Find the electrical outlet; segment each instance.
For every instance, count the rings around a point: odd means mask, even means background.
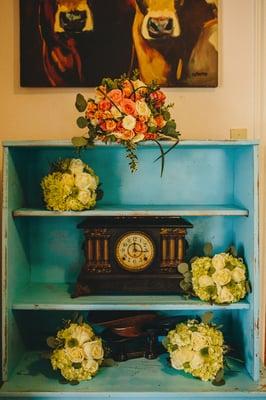
[[[230,139],[233,140],[243,140],[247,139],[247,128],[231,128],[230,131]]]

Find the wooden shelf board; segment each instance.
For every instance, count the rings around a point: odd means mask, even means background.
[[[73,285],[63,284],[49,284],[33,283],[18,295],[13,304],[12,308],[18,310],[78,310],[82,311],[93,310],[210,310],[235,309],[240,310],[245,309],[249,309],[249,303],[244,301],[228,305],[211,305],[196,299],[186,299],[182,296],[174,295],[134,295],[130,296],[126,295],[95,295],[80,297],[72,299],[71,294],[73,291]]]
[[[56,211],[52,211],[41,209],[21,208],[13,211],[13,217],[40,217],[77,216],[153,216],[248,216],[248,210],[234,205],[104,205],[98,204],[96,209],[79,212],[71,211],[62,212]]]
[[[69,384],[60,384],[59,379],[60,375],[50,367],[50,360],[42,358],[42,352],[30,352],[25,354],[8,382],[4,383],[0,391],[0,397],[5,397],[9,399],[13,397],[44,397],[57,398],[61,397],[86,398],[117,398],[142,397],[155,399],[170,398],[218,398],[266,398],[266,380],[263,376],[259,382],[254,382],[250,377],[242,365],[234,363],[232,370],[227,370],[225,374],[226,385],[222,386],[215,386],[208,382],[203,382],[181,371],[174,370],[168,363],[166,354],[155,360],[149,360],[142,358],[115,364],[111,367],[102,367],[96,377],[89,381],[73,386]]]

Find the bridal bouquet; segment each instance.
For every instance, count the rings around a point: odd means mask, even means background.
[[[178,142],[179,133],[176,130],[176,124],[170,115],[169,109],[173,105],[165,105],[166,97],[158,85],[154,83],[147,85],[138,78],[138,74],[136,71],[131,78],[125,75],[118,79],[104,78],[100,86],[96,88],[95,98],[86,99],[80,94],[77,95],[75,104],[78,111],[86,114],[77,119],[78,126],[83,129],[88,128],[86,136],[79,137],[75,137],[71,140],[75,147],[82,148],[93,145],[95,140],[99,140],[105,143],[121,143],[126,149],[131,171],[133,172],[137,170],[137,162],[136,147],[138,143],[149,140],[155,141],[158,145],[161,152],[160,157],[162,160],[161,175],[162,174],[164,165],[164,157]],[[173,140],[175,144],[165,151],[164,151],[159,141],[162,140]]]
[[[63,329],[58,331],[55,337],[51,337],[47,339],[47,343],[53,350],[50,358],[53,370],[60,370],[61,375],[68,381],[73,382],[78,382],[91,379],[98,371],[104,356],[104,352],[101,339],[96,336],[89,324],[83,323],[70,323]]]
[[[198,257],[191,263],[192,283],[193,291],[202,301],[209,301],[220,304],[237,302],[245,297],[248,285],[246,273],[246,267],[243,260],[228,253],[216,254],[214,257]]]
[[[215,381],[218,383],[222,384],[224,361],[224,353],[226,350],[226,346],[224,346],[224,341],[222,332],[212,324],[201,322],[193,319],[186,322],[178,324],[175,329],[169,331],[166,340],[166,347],[170,355],[170,360],[172,367],[178,370],[183,370],[187,373],[199,378],[203,381]]]
[[[91,168],[80,159],[70,159],[69,158],[59,160],[51,166],[51,172],[41,180],[41,187],[43,191],[44,202],[49,210],[62,211],[67,211],[71,210],[76,211],[81,211],[87,209],[93,208],[102,195],[102,193],[99,187],[99,178]]]

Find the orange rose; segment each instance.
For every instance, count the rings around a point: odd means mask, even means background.
[[[102,99],[98,104],[98,106],[99,110],[104,111],[106,111],[110,110],[111,106],[111,102],[107,99]]]
[[[123,99],[123,94],[121,90],[117,89],[115,89],[111,90],[107,95],[109,100],[110,99],[113,102],[117,104]]]
[[[102,121],[99,125],[100,125],[100,127],[103,131],[107,131],[106,121]]]
[[[163,128],[165,126],[166,122],[164,119],[162,115],[159,115],[155,117],[154,118],[159,129]]]
[[[120,104],[121,107],[123,112],[129,115],[135,115],[136,109],[135,103],[132,100],[128,99],[123,99]]]
[[[87,105],[87,108],[85,114],[86,118],[91,119],[89,118],[93,118],[95,113],[97,109],[97,105],[94,102],[90,101],[89,101]]]
[[[150,140],[159,138],[158,137],[158,134],[154,133],[145,133],[144,136],[146,140]]]
[[[103,114],[103,119],[113,119],[113,116],[111,112],[109,111],[105,111]]]
[[[125,80],[123,83],[122,90],[124,96],[126,97],[130,97],[133,92],[134,88],[130,81],[129,80]]]
[[[125,130],[124,132],[121,132],[121,139],[124,140],[131,140],[135,135],[135,133],[134,132],[129,130]]]
[[[157,91],[151,93],[150,96],[151,100],[153,100],[155,104],[155,107],[158,108],[162,106],[164,104],[166,97],[162,91],[161,90],[157,90]]]
[[[116,122],[113,120],[107,119],[105,122],[106,130],[110,132],[114,131],[116,127]]]
[[[137,133],[142,133],[142,134],[146,133],[148,129],[147,125],[143,122],[141,121],[137,121],[135,126],[134,131]]]

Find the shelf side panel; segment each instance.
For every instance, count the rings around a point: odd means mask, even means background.
[[[30,280],[29,269],[29,263],[27,251],[28,246],[27,227],[28,223],[22,223],[13,219],[12,214],[12,210],[23,205],[24,200],[23,195],[23,191],[18,170],[22,169],[25,160],[14,160],[11,151],[5,148],[4,155],[4,177],[3,181],[5,197],[3,204],[3,236],[4,240],[3,249],[3,269],[2,273],[3,291],[2,347],[3,349],[2,364],[2,374],[3,380],[6,380],[17,363],[24,351],[24,346],[16,321],[12,312],[12,304],[17,292]],[[19,165],[15,165],[17,161]]]
[[[251,284],[252,291],[248,296],[248,300],[250,304],[250,311],[242,313],[238,332],[235,332],[235,336],[242,337],[242,345],[247,369],[250,374],[255,380],[259,379],[260,358],[259,353],[259,281],[260,277],[259,270],[259,261],[258,254],[259,250],[258,239],[258,146],[253,146],[236,150],[235,167],[235,199],[237,203],[244,207],[249,209],[249,216],[246,218],[234,219],[235,243],[238,253],[243,259],[248,268],[249,279]]]

